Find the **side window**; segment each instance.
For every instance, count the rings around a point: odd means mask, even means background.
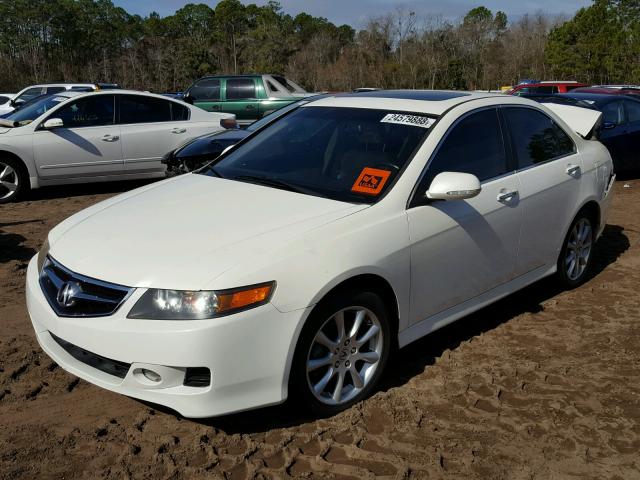
[[[64,128],[92,127],[96,126],[113,125],[114,121],[114,97],[111,95],[98,95],[79,100],[53,113],[53,117],[62,119]]]
[[[152,97],[129,95],[120,96],[119,113],[119,124],[151,123],[171,121],[171,101]]]
[[[481,182],[507,173],[507,160],[499,121],[496,109],[492,108],[474,113],[464,118],[451,129],[430,163],[426,174],[421,183],[420,191],[426,191],[437,174],[445,171],[469,173],[476,175]]]
[[[65,87],[55,86],[51,86],[53,87],[47,87],[46,89],[46,93],[49,94],[53,94],[63,92],[66,90]]]
[[[182,121],[189,120],[190,116],[190,110],[186,105],[182,105],[176,102],[171,102],[171,119],[174,121]]]
[[[534,87],[530,89],[531,94],[532,93],[539,94],[551,94],[556,93],[558,92],[558,88],[554,86],[537,86],[539,87]]]
[[[195,100],[205,101],[203,100],[220,101],[220,80],[218,79],[205,78],[197,82],[189,91],[189,95]]]
[[[623,116],[622,101],[615,101],[607,104],[602,108],[603,120],[602,118],[603,123],[612,123],[616,125],[619,125],[623,123]]]
[[[624,102],[627,118],[628,123],[631,123],[640,121],[640,102],[631,101],[626,99]]]
[[[226,100],[251,99],[256,98],[255,85],[254,80],[250,78],[231,78],[226,81]]]
[[[549,117],[540,111],[529,108],[504,108],[503,113],[510,132],[516,155],[519,169],[567,155],[575,152],[575,147],[570,137]]]

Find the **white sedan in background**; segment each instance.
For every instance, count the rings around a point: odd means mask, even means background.
[[[235,126],[235,116],[231,114],[207,112],[199,108],[158,95],[133,91],[117,90],[86,92],[67,91],[48,96],[13,113],[0,121],[0,204],[12,201],[28,190],[42,186],[130,179],[164,177],[165,167],[161,162],[162,156],[192,138]]]
[[[170,407],[188,417],[204,417],[280,403],[289,397],[321,414],[334,414],[373,392],[396,345],[402,347],[482,307],[547,276],[554,274],[565,287],[574,287],[588,279],[594,243],[605,226],[614,178],[610,154],[600,142],[586,138],[601,113],[563,105],[559,114],[535,102],[512,96],[429,91],[375,91],[322,98],[302,106],[259,130],[201,170],[122,194],[79,212],[53,229],[40,253],[30,261],[27,276],[27,305],[40,346],[64,369],[103,388]]]

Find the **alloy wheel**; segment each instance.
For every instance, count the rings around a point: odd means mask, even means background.
[[[0,200],[6,199],[12,196],[17,192],[19,185],[19,179],[18,172],[11,166],[0,161]]]
[[[588,265],[591,253],[593,240],[592,229],[590,221],[586,218],[581,218],[574,226],[568,238],[565,259],[565,270],[568,278],[573,281],[579,279],[584,273]]]
[[[367,308],[353,306],[338,311],[325,322],[316,334],[309,350],[306,365],[308,386],[315,397],[320,401],[329,405],[340,405],[348,402],[360,393],[371,381],[380,363],[383,352],[383,332],[379,320],[375,314]]]

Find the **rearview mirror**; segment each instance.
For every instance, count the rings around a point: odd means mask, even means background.
[[[459,200],[471,198],[476,196],[480,193],[481,189],[480,181],[475,175],[466,173],[456,172],[442,172],[434,178],[426,194],[427,198],[435,200]]]
[[[63,120],[59,118],[50,118],[43,123],[42,128],[45,129],[53,129],[63,127]]]

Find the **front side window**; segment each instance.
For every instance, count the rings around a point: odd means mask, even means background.
[[[189,95],[193,100],[204,101],[219,101],[220,99],[221,83],[219,79],[206,78],[197,82],[189,91]]]
[[[575,147],[570,137],[549,117],[540,111],[530,108],[516,108],[511,107],[503,109],[503,114],[510,133],[517,159],[518,168],[520,169],[575,153]]]
[[[250,141],[240,145],[216,162],[204,168],[200,173],[287,189],[341,201],[361,203],[373,203],[389,189],[405,165],[409,162],[427,134],[434,119],[424,114],[413,114],[369,109],[303,106],[254,133]]]
[[[172,120],[171,107],[171,102],[167,100],[151,97],[131,95],[120,96],[119,119],[119,123],[124,124],[147,123],[166,122]]]
[[[228,100],[251,99],[256,98],[255,84],[252,78],[233,78],[226,81],[226,99]]]
[[[640,121],[640,102],[629,100],[624,100],[624,104],[627,116],[627,122],[632,123]]]
[[[623,112],[623,106],[622,101],[618,100],[613,102],[608,103],[602,107],[603,123],[607,123],[615,125],[622,125],[624,117]]]
[[[113,95],[96,95],[90,97],[78,100],[62,108],[54,113],[53,117],[62,119],[64,128],[94,127],[114,124],[114,99]]]
[[[14,103],[18,104],[26,102],[29,100],[38,96],[43,92],[43,87],[36,87],[28,89],[20,95],[14,99]]]
[[[473,174],[482,182],[507,173],[507,158],[499,121],[496,109],[490,108],[468,115],[458,122],[448,133],[427,168],[426,174],[421,181],[419,189],[420,194],[426,192],[436,175],[446,171],[468,173]]]

